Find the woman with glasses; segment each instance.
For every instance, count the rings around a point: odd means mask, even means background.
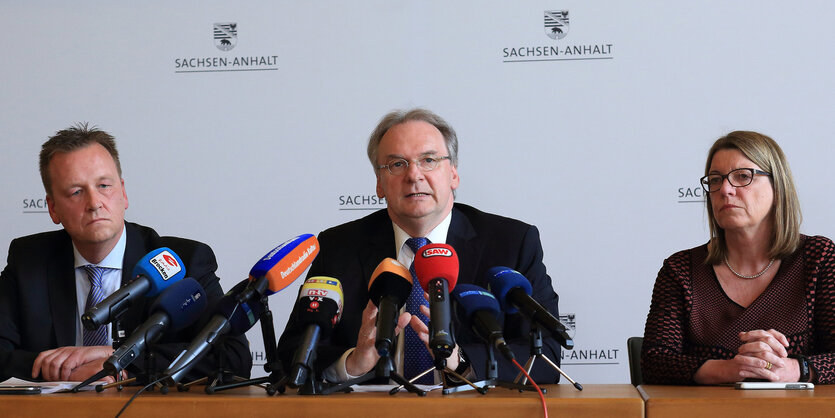
[[[779,145],[769,137],[755,132],[735,131],[717,140],[710,149],[701,183],[705,191],[711,238],[707,244],[677,253],[666,260],[658,275],[646,324],[642,355],[644,384],[717,384],[752,379],[786,382],[835,383],[835,245],[826,237],[800,235],[801,213],[789,165]]]

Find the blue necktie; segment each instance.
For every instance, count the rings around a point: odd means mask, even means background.
[[[406,326],[404,340],[405,344],[404,353],[404,377],[409,380],[426,370],[435,366],[432,357],[425,345],[410,326]],[[428,306],[428,302],[424,296],[424,292],[417,277],[413,261],[409,269],[413,280],[412,290],[406,302],[406,311],[419,317],[423,323],[428,323],[429,319],[424,315],[420,313],[419,306]],[[428,244],[429,240],[423,237],[408,238],[406,243],[416,256],[420,248]],[[434,384],[434,373],[428,373],[413,383],[420,384]]]
[[[100,302],[105,298],[104,291],[102,287],[102,279],[105,268],[92,265],[85,265],[83,268],[87,274],[91,284],[91,288],[86,301],[85,312]],[[91,346],[108,345],[108,334],[107,325],[103,325],[92,331],[85,328],[83,331],[83,342],[84,346]]]

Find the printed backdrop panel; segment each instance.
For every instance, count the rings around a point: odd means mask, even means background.
[[[456,200],[538,225],[564,322],[571,326],[577,347],[563,352],[564,370],[583,383],[628,383],[627,337],[642,334],[655,276],[665,256],[704,243],[708,238],[704,197],[698,183],[707,149],[716,138],[735,129],[757,130],[772,136],[782,145],[791,162],[804,211],[803,232],[835,237],[831,189],[834,121],[835,55],[827,45],[835,12],[832,2],[706,2],[524,1],[395,2],[371,1],[298,3],[291,1],[114,3],[84,0],[71,3],[52,1],[6,4],[0,21],[14,41],[3,44],[0,175],[4,180],[0,211],[0,252],[15,237],[57,228],[48,217],[36,156],[47,136],[76,122],[89,121],[117,137],[130,204],[127,219],[155,227],[159,233],[203,240],[215,249],[224,289],[245,278],[253,264],[272,247],[300,233],[314,233],[386,206],[376,197],[373,173],[364,153],[367,137],[381,116],[395,108],[424,106],[444,116],[459,131],[461,185]],[[299,283],[269,298],[279,335],[295,299]],[[264,346],[258,325],[248,333],[258,374],[263,374]]]

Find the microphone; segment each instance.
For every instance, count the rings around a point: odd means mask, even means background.
[[[288,386],[295,388],[302,386],[306,381],[311,370],[317,344],[320,338],[327,338],[335,325],[341,318],[342,310],[343,292],[341,284],[337,278],[318,276],[307,279],[302,287],[295,307],[300,325],[307,327],[301,344],[295,353],[289,378]]]
[[[182,261],[174,251],[167,247],[163,247],[146,254],[135,266],[131,275],[134,279],[127,285],[120,288],[84,313],[81,318],[84,327],[89,330],[94,330],[101,326],[117,319],[123,314],[142,296],[155,297],[172,284],[184,278],[186,273]]]
[[[495,295],[504,311],[509,314],[520,312],[530,320],[550,332],[557,342],[566,349],[572,349],[574,345],[572,338],[568,335],[566,327],[545,308],[529,295],[533,294],[531,283],[520,273],[507,267],[492,267],[487,273],[490,284],[490,291]]]
[[[251,299],[256,296],[271,295],[285,288],[294,281],[309,267],[319,251],[319,244],[315,236],[311,234],[302,234],[279,245],[269,252],[254,265],[249,274],[250,285],[238,295],[238,301],[243,302]]]
[[[451,356],[455,342],[451,329],[451,320],[449,294],[455,286],[458,277],[459,267],[457,255],[452,247],[446,244],[428,244],[420,249],[414,260],[415,271],[423,289],[428,293],[430,307],[429,346],[436,355],[436,361],[439,355],[444,358]]]
[[[176,384],[211,348],[222,334],[241,335],[254,325],[267,308],[260,301],[261,296],[268,296],[284,289],[303,273],[309,266],[320,250],[316,237],[311,234],[302,234],[277,246],[256,262],[250,271],[249,277],[234,287],[221,299],[217,313],[183,352],[175,359],[164,373],[169,376],[167,384]]]
[[[374,305],[378,307],[376,326],[376,338],[375,345],[381,357],[389,356],[394,342],[394,336],[399,312],[404,305],[411,291],[413,285],[410,272],[404,265],[391,258],[385,258],[376,268],[371,277],[368,290],[370,299]]]
[[[103,363],[103,369],[112,374],[118,373],[134,361],[148,343],[152,343],[159,339],[167,330],[176,331],[194,323],[206,309],[207,301],[205,291],[199,283],[192,278],[186,278],[171,285],[154,301],[149,310],[151,314],[145,322],[138,327],[134,331],[114,353]]]
[[[494,296],[485,289],[479,286],[470,284],[460,284],[453,290],[452,295],[465,319],[464,323],[470,324],[478,336],[497,348],[508,361],[514,361],[514,353],[507,344],[502,333],[502,328],[499,324],[498,318],[501,313],[499,303]]]
[[[171,364],[162,375],[169,376],[167,383],[171,385],[176,384],[193,366],[201,358],[206,354],[222,335],[238,336],[243,334],[255,325],[261,316],[265,309],[260,299],[239,303],[236,298],[250,283],[249,279],[244,279],[228,291],[217,304],[214,310],[215,314],[192,342]]]

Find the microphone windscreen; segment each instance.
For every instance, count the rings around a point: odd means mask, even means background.
[[[503,311],[509,314],[517,313],[518,309],[511,303],[507,301],[507,295],[513,288],[520,288],[528,295],[532,295],[532,284],[520,273],[507,267],[496,266],[487,271],[490,290],[497,298]]]
[[[322,338],[327,338],[336,324],[340,320],[342,311],[341,298],[339,302],[332,298],[324,296],[310,296],[301,296],[297,301],[295,309],[297,310],[299,322],[304,326],[313,325],[319,325]]]
[[[446,244],[430,244],[421,247],[415,257],[414,264],[416,274],[424,291],[427,291],[429,282],[434,279],[439,278],[445,279],[448,283],[448,287],[451,292],[454,288],[457,281],[459,270],[459,263],[457,255],[452,247]]]
[[[179,256],[172,249],[164,247],[151,251],[139,260],[132,271],[132,277],[136,278],[141,275],[147,277],[150,285],[147,297],[155,297],[173,283],[179,281],[185,277],[185,268]]]
[[[319,244],[315,236],[311,234],[304,234],[287,241],[269,252],[254,265],[250,272],[250,279],[255,280],[261,277],[267,277],[269,284],[266,294],[270,295],[284,289],[295,280],[309,267],[319,251]]]
[[[300,291],[298,300],[301,301],[304,299],[323,300],[329,300],[335,303],[337,316],[334,320],[333,325],[341,319],[343,304],[343,291],[340,281],[332,277],[320,276],[316,276],[306,279]]]
[[[499,303],[493,295],[485,289],[479,286],[470,284],[461,284],[456,287],[452,293],[453,298],[457,302],[459,309],[461,309],[466,318],[471,318],[473,314],[477,311],[485,310],[498,317],[500,313]]]
[[[412,286],[412,276],[408,269],[396,260],[391,258],[385,258],[377,267],[373,273],[369,283],[369,297],[375,306],[379,306],[380,301],[383,296],[388,295],[394,296],[397,301],[398,308],[402,307],[411,292]]]
[[[160,295],[153,303],[148,312],[163,312],[170,318],[169,331],[176,331],[194,323],[202,314],[205,310],[207,305],[207,300],[205,292],[201,285],[194,278],[186,278],[171,285],[165,290]]]

